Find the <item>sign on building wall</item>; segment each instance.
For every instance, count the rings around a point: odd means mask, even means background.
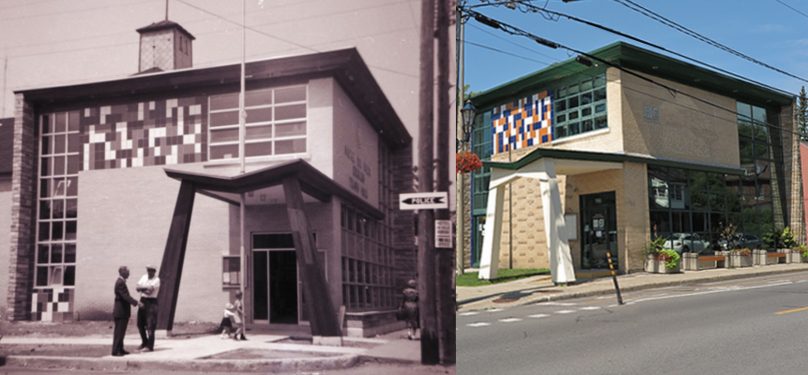
[[[552,99],[545,90],[536,94],[516,100],[511,103],[501,105],[493,108],[492,112],[493,154],[506,152],[545,143],[551,142],[553,137],[552,130]]]

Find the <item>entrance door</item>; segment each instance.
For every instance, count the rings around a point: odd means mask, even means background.
[[[254,320],[271,323],[298,324],[298,277],[296,257],[291,234],[253,234],[253,292]]]
[[[611,252],[613,263],[618,260],[618,252],[616,240],[617,227],[616,223],[615,192],[601,193],[580,196],[582,238],[581,269],[604,269],[609,267],[606,256],[607,251]]]

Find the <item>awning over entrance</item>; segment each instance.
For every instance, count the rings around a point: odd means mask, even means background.
[[[498,265],[502,224],[502,210],[505,188],[507,184],[518,178],[529,178],[539,180],[542,202],[546,240],[552,278],[555,283],[567,283],[576,281],[567,237],[561,233],[566,233],[564,216],[562,210],[560,193],[558,188],[557,175],[573,175],[613,169],[622,169],[623,162],[598,160],[594,158],[576,158],[566,152],[552,153],[554,157],[548,157],[535,151],[515,163],[502,163],[492,162],[486,163],[491,169],[491,174],[484,232],[484,239],[479,274],[482,279],[495,279]]]
[[[292,160],[234,176],[220,176],[176,169],[165,168],[165,173],[170,177],[185,182],[193,183],[199,193],[234,204],[239,204],[239,194],[273,186],[281,185],[285,178],[292,177],[297,179],[303,192],[322,202],[327,202],[335,195],[378,220],[384,217],[382,212],[324,174],[302,159]]]
[[[303,192],[317,200],[325,202],[336,196],[377,218],[383,218],[383,213],[303,160],[298,159],[235,176],[220,176],[165,168],[166,175],[181,182],[160,270],[160,276],[163,292],[158,297],[159,309],[158,328],[171,330],[176,306],[193,206],[194,196],[198,192],[234,204],[241,204],[241,194],[282,184],[285,204],[294,243],[297,262],[303,289],[306,296],[306,306],[313,336],[341,336],[341,329],[334,305],[329,295],[324,273],[316,259],[314,239],[304,209]]]

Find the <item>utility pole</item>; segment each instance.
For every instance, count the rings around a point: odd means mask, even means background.
[[[460,109],[463,107],[465,99],[464,96],[464,72],[463,68],[464,60],[464,48],[463,44],[464,30],[463,17],[458,10],[456,13],[456,65],[457,69],[456,98],[456,125],[457,143],[461,146],[456,148],[457,152],[465,151],[466,147],[465,141],[466,137],[463,121]],[[455,262],[457,274],[463,274],[464,272],[465,221],[465,197],[464,193],[465,187],[465,180],[464,176],[460,171],[456,171],[456,219]],[[466,3],[462,0],[458,5]]]
[[[419,192],[430,192],[433,188],[433,152],[434,139],[433,135],[434,103],[434,43],[435,21],[435,0],[422,0],[421,7],[420,74],[419,93],[419,164],[418,168]],[[421,364],[433,365],[439,363],[439,346],[435,302],[436,295],[434,246],[434,215],[432,210],[423,209],[418,211],[418,282],[421,337]]]
[[[448,191],[449,185],[449,144],[450,102],[449,59],[450,54],[449,41],[449,0],[437,0],[437,60],[438,64],[437,107],[437,191]],[[454,277],[453,256],[451,248],[436,248],[436,289],[440,353],[441,364],[455,364],[455,297],[452,292],[452,282]],[[437,211],[436,220],[450,220],[449,208]]]

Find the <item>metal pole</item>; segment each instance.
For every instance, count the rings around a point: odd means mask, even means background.
[[[419,99],[419,130],[418,169],[419,191],[425,193],[433,190],[433,152],[434,84],[434,44],[435,0],[423,0],[421,4],[420,66]],[[418,214],[418,281],[421,329],[421,363],[431,365],[439,363],[439,345],[437,333],[437,327],[435,303],[435,269],[433,240],[434,228],[434,216],[432,210],[420,210]]]
[[[240,82],[239,107],[239,143],[240,173],[245,174],[245,157],[244,152],[246,112],[244,108],[245,88],[245,69],[246,47],[246,8],[245,4],[246,0],[242,0],[242,52]],[[246,297],[246,266],[245,231],[245,217],[246,203],[244,193],[240,193],[240,265],[241,269],[240,276],[240,288],[242,295],[242,304],[245,317],[249,310],[247,302],[250,299]],[[242,329],[246,330],[246,320],[242,315]]]
[[[612,277],[615,288],[618,304],[621,305],[623,304],[621,293],[619,286],[614,268],[610,251],[607,251],[606,253],[608,265],[609,265],[610,273]],[[607,235],[608,237],[608,232]]]

